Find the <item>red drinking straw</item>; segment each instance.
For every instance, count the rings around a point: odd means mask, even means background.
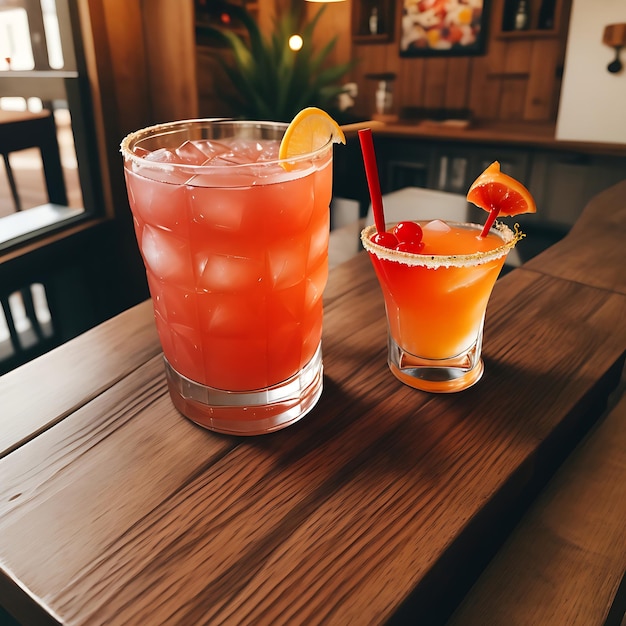
[[[375,154],[373,145],[372,132],[370,128],[366,128],[358,131],[358,135],[361,147],[369,191],[371,199],[375,224],[377,232],[381,233],[385,233],[385,221],[383,207],[382,197]]]
[[[482,231],[479,237],[486,237],[499,213],[499,208],[495,207],[490,210]]]

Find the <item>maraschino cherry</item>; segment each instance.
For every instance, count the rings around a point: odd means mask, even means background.
[[[424,246],[422,239],[423,234],[421,226],[415,222],[409,221],[402,221],[397,224],[391,232],[384,231],[375,233],[371,238],[372,242],[383,247],[394,250],[412,253],[420,253]]]

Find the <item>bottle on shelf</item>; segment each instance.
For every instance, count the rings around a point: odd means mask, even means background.
[[[378,83],[378,87],[375,95],[376,105],[376,113],[380,115],[390,114],[393,100],[391,82],[383,80]]]
[[[371,10],[368,23],[369,27],[369,32],[373,35],[378,34],[379,30],[378,8],[375,5]]]
[[[528,6],[526,0],[519,0],[516,11],[515,15],[514,24],[514,30],[519,31],[528,29],[529,25],[529,15]]]

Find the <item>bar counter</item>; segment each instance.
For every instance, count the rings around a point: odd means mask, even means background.
[[[395,379],[386,366],[386,328],[382,296],[367,256],[362,252],[332,270],[325,296],[324,347],[324,392],[318,406],[299,423],[271,435],[238,439],[203,430],[179,415],[170,403],[150,302],[143,303],[0,379],[0,603],[23,624],[444,624],[542,488],[602,414],[621,377],[626,353],[626,282],[623,247],[626,236],[626,180],[595,197],[571,232],[559,243],[498,281],[487,311],[484,346],[485,376],[476,386],[459,394],[431,395],[408,388]]]
[[[520,122],[516,123],[511,121],[504,123],[475,122],[466,127],[459,126],[453,122],[436,122],[425,120],[402,120],[387,122],[374,120],[377,136],[393,137],[407,139],[437,140],[439,142],[462,142],[481,145],[500,145],[541,148],[547,150],[559,150],[622,157],[626,156],[626,144],[615,143],[582,141],[557,139],[555,124]]]

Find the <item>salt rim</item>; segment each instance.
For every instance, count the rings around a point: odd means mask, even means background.
[[[361,242],[366,250],[381,259],[395,262],[409,266],[420,266],[435,269],[442,267],[468,267],[477,266],[499,258],[507,254],[525,235],[520,229],[518,224],[514,224],[514,231],[504,223],[496,221],[489,232],[497,231],[498,235],[503,239],[504,244],[490,251],[459,255],[422,255],[408,252],[393,250],[372,242],[370,237],[377,232],[375,224],[368,226],[361,231]],[[482,226],[477,224],[456,222],[445,222],[452,226],[462,226],[482,230]]]
[[[186,171],[198,171],[208,166],[202,165],[171,163],[164,163],[156,161],[148,161],[143,157],[134,153],[130,146],[141,140],[156,133],[163,134],[173,133],[186,125],[201,123],[232,123],[236,125],[251,125],[255,127],[282,127],[285,131],[290,124],[281,122],[242,120],[231,118],[197,118],[157,124],[129,133],[120,144],[120,151],[125,159],[129,160],[137,166],[174,171],[178,169]],[[230,171],[236,168],[248,168],[252,165],[259,165],[266,166],[279,165],[284,162],[297,163],[312,159],[333,146],[332,136],[328,142],[319,148],[311,152],[291,157],[287,159],[275,159],[253,163],[249,163],[225,165],[211,165],[212,168],[226,168]]]

